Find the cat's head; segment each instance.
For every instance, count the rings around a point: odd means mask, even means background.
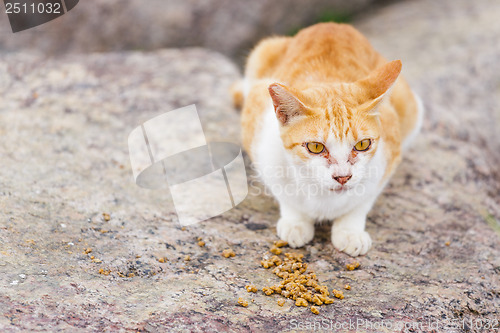
[[[289,163],[301,172],[295,172],[297,181],[319,186],[321,190],[330,193],[340,193],[363,184],[375,172],[384,172],[376,169],[378,164],[374,158],[378,148],[380,148],[381,126],[378,108],[401,72],[401,62],[397,60],[388,63],[377,69],[365,78],[351,83],[333,83],[315,84],[297,87],[290,87],[277,83],[270,85],[269,90],[280,126],[280,133]]]

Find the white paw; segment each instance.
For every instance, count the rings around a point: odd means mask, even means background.
[[[314,236],[314,223],[307,221],[300,221],[280,218],[277,225],[277,233],[280,238],[288,243],[290,247],[295,248],[301,247],[312,240]]]
[[[367,253],[371,246],[372,242],[370,235],[366,231],[343,230],[336,230],[332,229],[332,242],[335,248],[346,253],[354,257],[359,255],[363,255]]]

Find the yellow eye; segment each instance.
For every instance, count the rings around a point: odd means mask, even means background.
[[[309,151],[314,154],[318,154],[323,152],[325,147],[324,146],[323,144],[314,142],[310,142],[312,143],[307,143],[306,146]]]
[[[369,147],[370,149],[371,144],[371,140],[369,139],[365,139],[360,141],[355,145],[354,149],[357,151],[364,151],[368,150]]]

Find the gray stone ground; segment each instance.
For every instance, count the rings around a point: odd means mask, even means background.
[[[436,332],[488,331],[484,325],[500,316],[500,182],[499,171],[500,77],[500,3],[496,1],[442,1],[420,0],[395,4],[354,22],[388,58],[402,58],[406,76],[425,101],[427,113],[423,131],[370,215],[368,227],[375,244],[356,271],[346,271],[344,267],[352,259],[332,249],[328,226],[320,226],[312,243],[299,250],[324,284],[338,289],[348,282],[352,287],[344,299],[322,307],[318,316],[288,300],[282,308],[277,305],[275,296],[247,293],[243,287],[250,282],[260,287],[276,282],[274,274],[259,267],[260,259],[274,239],[278,211],[273,199],[256,193],[259,188],[252,185],[250,195],[240,206],[216,218],[181,230],[167,189],[147,190],[133,184],[128,158],[127,135],[134,127],[157,114],[194,103],[208,122],[206,132],[209,138],[237,138],[238,113],[232,108],[227,89],[240,75],[236,66],[220,55],[201,49],[169,50],[146,53],[75,55],[59,58],[45,58],[39,55],[14,53],[0,55],[0,164],[0,331],[18,331],[281,331],[294,330],[294,322],[323,324],[368,321],[379,328],[358,327],[357,332],[390,332],[395,330],[380,326],[383,321],[424,323],[414,332],[433,331],[428,322],[440,324]],[[227,247],[233,248],[237,256],[227,259],[219,255]],[[247,309],[236,305],[238,296],[251,301]],[[207,246],[199,248],[196,237],[202,237]],[[100,269],[111,271],[109,275],[98,274]],[[157,262],[160,257],[169,258],[166,263]],[[111,214],[107,222],[101,213]]]

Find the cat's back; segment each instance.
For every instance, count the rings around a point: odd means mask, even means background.
[[[245,79],[242,85],[242,93],[244,102],[242,116],[242,139],[245,149],[252,155],[252,145],[263,124],[262,120],[266,110],[272,107],[268,91],[269,85],[276,81],[286,83],[302,84],[317,83],[322,81],[335,82],[353,82],[368,75],[379,64],[384,62],[383,58],[376,52],[365,37],[353,27],[347,24],[327,23],[321,23],[301,30],[296,36],[292,37],[277,36],[264,39],[254,48],[248,57],[245,72]]]
[[[350,83],[365,78],[377,68],[388,62],[372,47],[368,40],[360,32],[350,25],[333,23],[321,23],[301,30],[295,37],[273,37],[265,39],[259,43],[249,56],[246,67],[243,94],[244,98],[244,105],[242,114],[243,138],[243,145],[251,156],[256,136],[260,136],[266,128],[278,135],[278,130],[274,128],[277,124],[275,118],[269,127],[264,120],[267,111],[273,113],[272,105],[268,90],[269,85],[276,81],[300,89],[320,84]],[[396,117],[391,117],[391,121],[384,121],[388,127],[400,127],[401,137],[405,139],[416,127],[419,112],[412,91],[404,79],[400,77],[394,87],[391,99],[394,109],[389,109],[390,113],[396,113]],[[387,118],[385,110],[381,110],[382,118]],[[400,145],[399,139],[394,142],[395,147]]]
[[[382,56],[373,48],[369,42],[360,32],[350,25],[333,23],[321,23],[302,30],[295,36],[289,39],[286,51],[283,55],[280,62],[276,63],[275,69],[271,75],[273,78],[289,82],[300,80],[311,81],[326,81],[353,82],[366,76],[379,65],[385,62]]]

